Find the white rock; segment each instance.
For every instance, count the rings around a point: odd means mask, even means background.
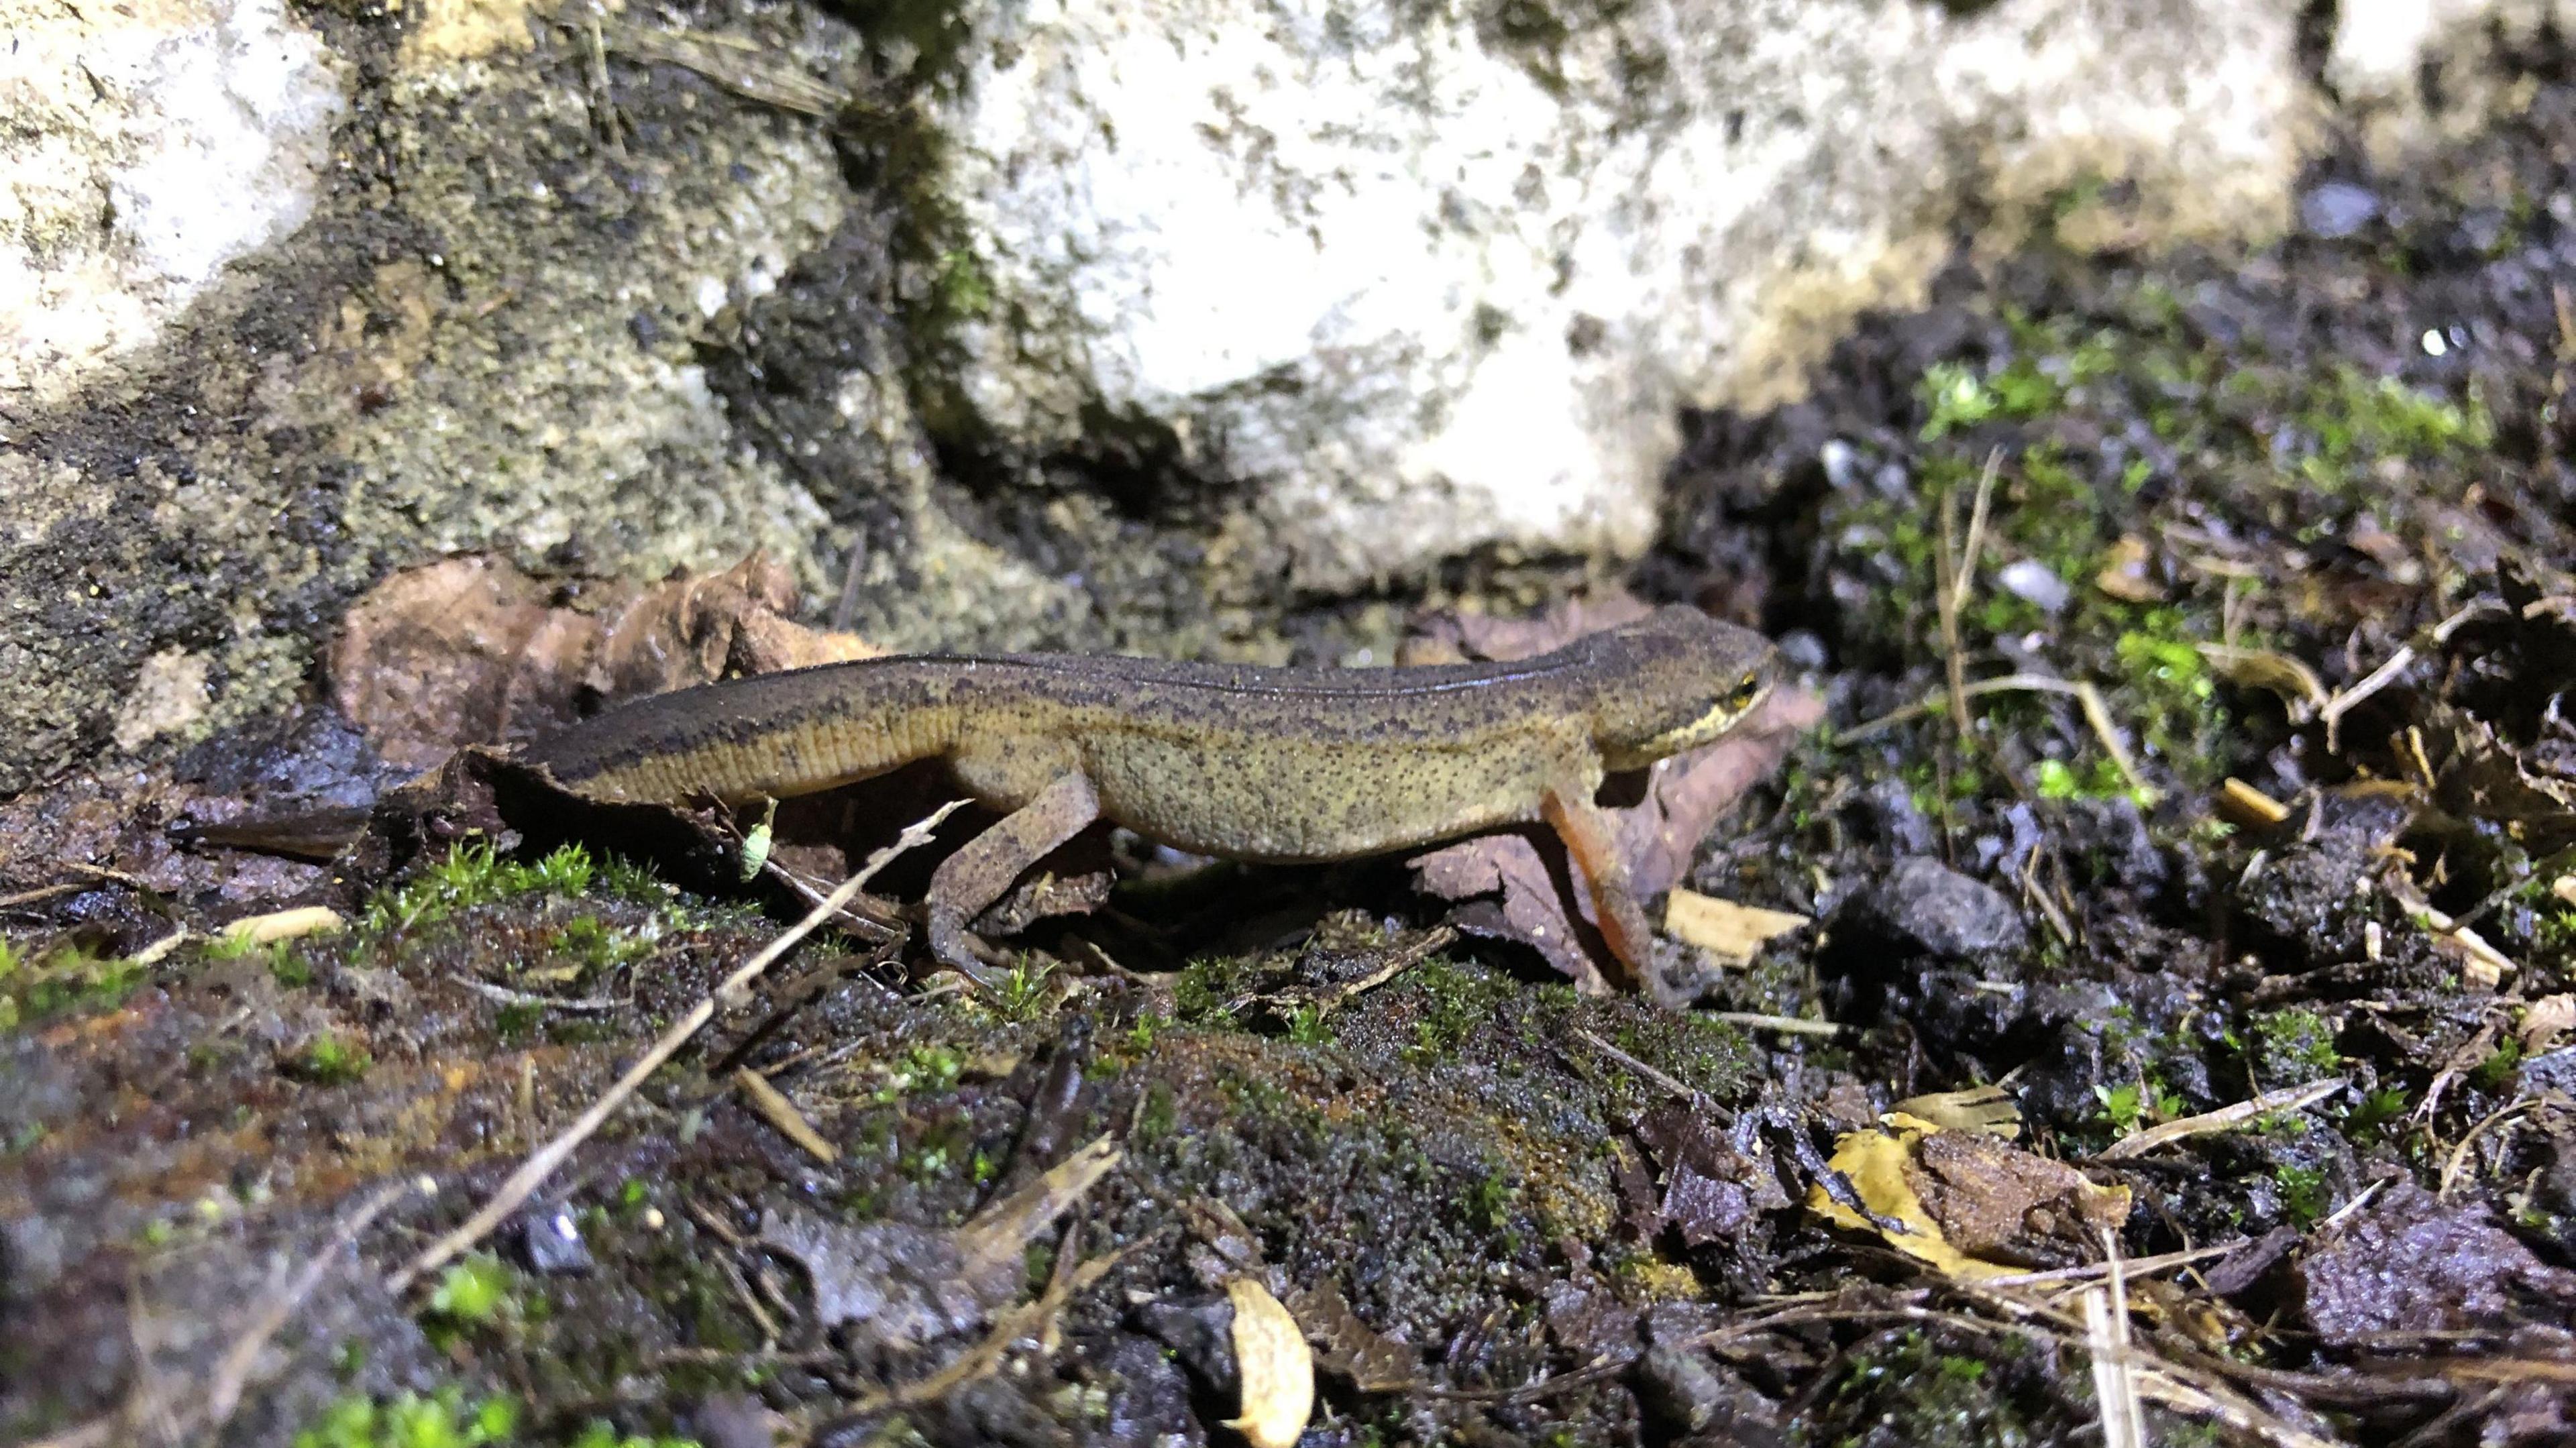
[[[294,230],[310,212],[331,124],[344,108],[341,87],[313,35],[284,16],[281,0],[169,0],[75,7],[50,0],[0,0],[0,109],[10,120],[0,132],[0,391],[31,393],[40,403],[62,396],[93,367],[153,341],[163,325],[211,282],[223,264]]]
[[[2494,117],[2519,112],[2528,99],[2526,69],[2514,60],[2516,53],[2576,28],[2576,0],[2369,0],[2339,6],[2322,73],[2343,103],[2343,112],[2380,168],[2399,169],[2431,148],[2472,133]]]
[[[1342,588],[1482,544],[1627,553],[1648,543],[1678,406],[1777,402],[1858,307],[1916,303],[1964,199],[2012,210],[2090,173],[2133,176],[2163,231],[2206,233],[2278,225],[2296,162],[2302,105],[2291,0],[2006,0],[1962,19],[1937,6],[1858,0],[1646,0],[1613,23],[1550,9],[1572,32],[1518,47],[1458,12],[1354,0],[1037,0],[975,11],[979,50],[951,111],[952,187],[994,304],[968,333],[967,391],[1003,436],[1040,451],[1072,440],[1086,405],[1171,427],[1190,466],[1251,482],[1302,583]]]

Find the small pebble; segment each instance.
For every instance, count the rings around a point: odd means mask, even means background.
[[[2007,565],[1997,572],[1997,581],[2003,588],[2053,616],[2061,612],[2070,601],[2071,593],[2068,585],[2052,570],[2035,560],[2022,559]]]
[[[2358,232],[2379,214],[2380,204],[2374,192],[2350,182],[2330,181],[2311,189],[2300,198],[2299,209],[2302,225],[2313,236],[2329,240],[2346,238]]]
[[[1849,490],[1859,482],[1857,450],[1848,442],[1838,437],[1825,442],[1818,450],[1818,460],[1829,484],[1837,490]]]

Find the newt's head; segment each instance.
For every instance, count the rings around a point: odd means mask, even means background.
[[[1582,642],[1594,650],[1604,685],[1594,707],[1593,734],[1607,767],[1615,772],[1642,768],[1656,760],[1709,742],[1727,733],[1762,704],[1774,686],[1779,668],[1775,648],[1762,635],[1681,606],[1667,606],[1643,619],[1593,635]]]

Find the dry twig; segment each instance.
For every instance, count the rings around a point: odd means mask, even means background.
[[[2105,1230],[2107,1281],[2083,1291],[2081,1302],[2104,1448],[2144,1448],[2147,1439],[2126,1300],[2126,1288],[2116,1235]]]
[[[792,1142],[822,1163],[829,1165],[838,1161],[838,1149],[824,1139],[787,1096],[756,1070],[745,1065],[734,1073],[734,1082],[759,1114]]]
[[[2411,646],[2401,646],[2387,661],[2348,688],[2337,692],[2318,711],[2318,716],[2327,726],[2327,746],[2330,753],[2340,754],[2340,723],[2345,714],[2385,688],[2414,661],[2415,653]]]
[[[2107,703],[2097,687],[2087,682],[2074,682],[2046,675],[2018,673],[1961,685],[1959,691],[1968,697],[2005,692],[2050,693],[2075,699],[2095,736],[2129,788],[2151,802],[2157,794],[2139,773],[2109,714]],[[1843,736],[1846,740],[1857,741],[1947,706],[1947,691],[1940,691],[1862,724]]]
[[[861,869],[795,925],[755,955],[665,1031],[635,1064],[566,1130],[529,1157],[482,1208],[386,1280],[389,1291],[399,1294],[423,1275],[439,1268],[498,1227],[671,1056],[714,1016],[719,1004],[737,1001],[752,982],[851,899],[894,858],[929,841],[938,824],[966,803],[953,801],[906,829],[896,841],[874,853]]]
[[[1836,1023],[1788,1016],[1743,1012],[1713,1012],[1712,1019],[1750,1029],[1770,1031],[1782,1034],[1831,1038],[1843,1034],[1844,1027]]]
[[[2182,1139],[2237,1129],[2268,1115],[2302,1109],[2345,1088],[2348,1083],[2339,1077],[2272,1091],[2216,1110],[2166,1122],[2115,1142],[2091,1158],[2097,1162],[2131,1159]]]
[[[2538,1097],[2525,1096],[2513,1101],[2482,1118],[2465,1133],[2448,1158],[2441,1176],[2437,1192],[2438,1198],[2445,1201],[2450,1199],[2466,1167],[2469,1155],[2476,1142],[2488,1131],[2540,1104]]]

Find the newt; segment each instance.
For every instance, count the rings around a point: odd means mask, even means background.
[[[1380,669],[1276,668],[1058,654],[888,656],[723,681],[634,701],[534,744],[525,756],[573,794],[600,801],[741,803],[829,789],[924,759],[943,759],[965,791],[1006,816],[940,864],[925,905],[928,945],[941,962],[981,980],[970,924],[1039,859],[1100,819],[1188,852],[1265,864],[1334,861],[1428,845],[1494,829],[1542,822],[1558,835],[1594,899],[1600,934],[1629,981],[1666,995],[1650,965],[1651,930],[1595,796],[1606,777],[1718,739],[1761,706],[1779,670],[1768,640],[1685,607],[1673,606],[1521,662]]]

